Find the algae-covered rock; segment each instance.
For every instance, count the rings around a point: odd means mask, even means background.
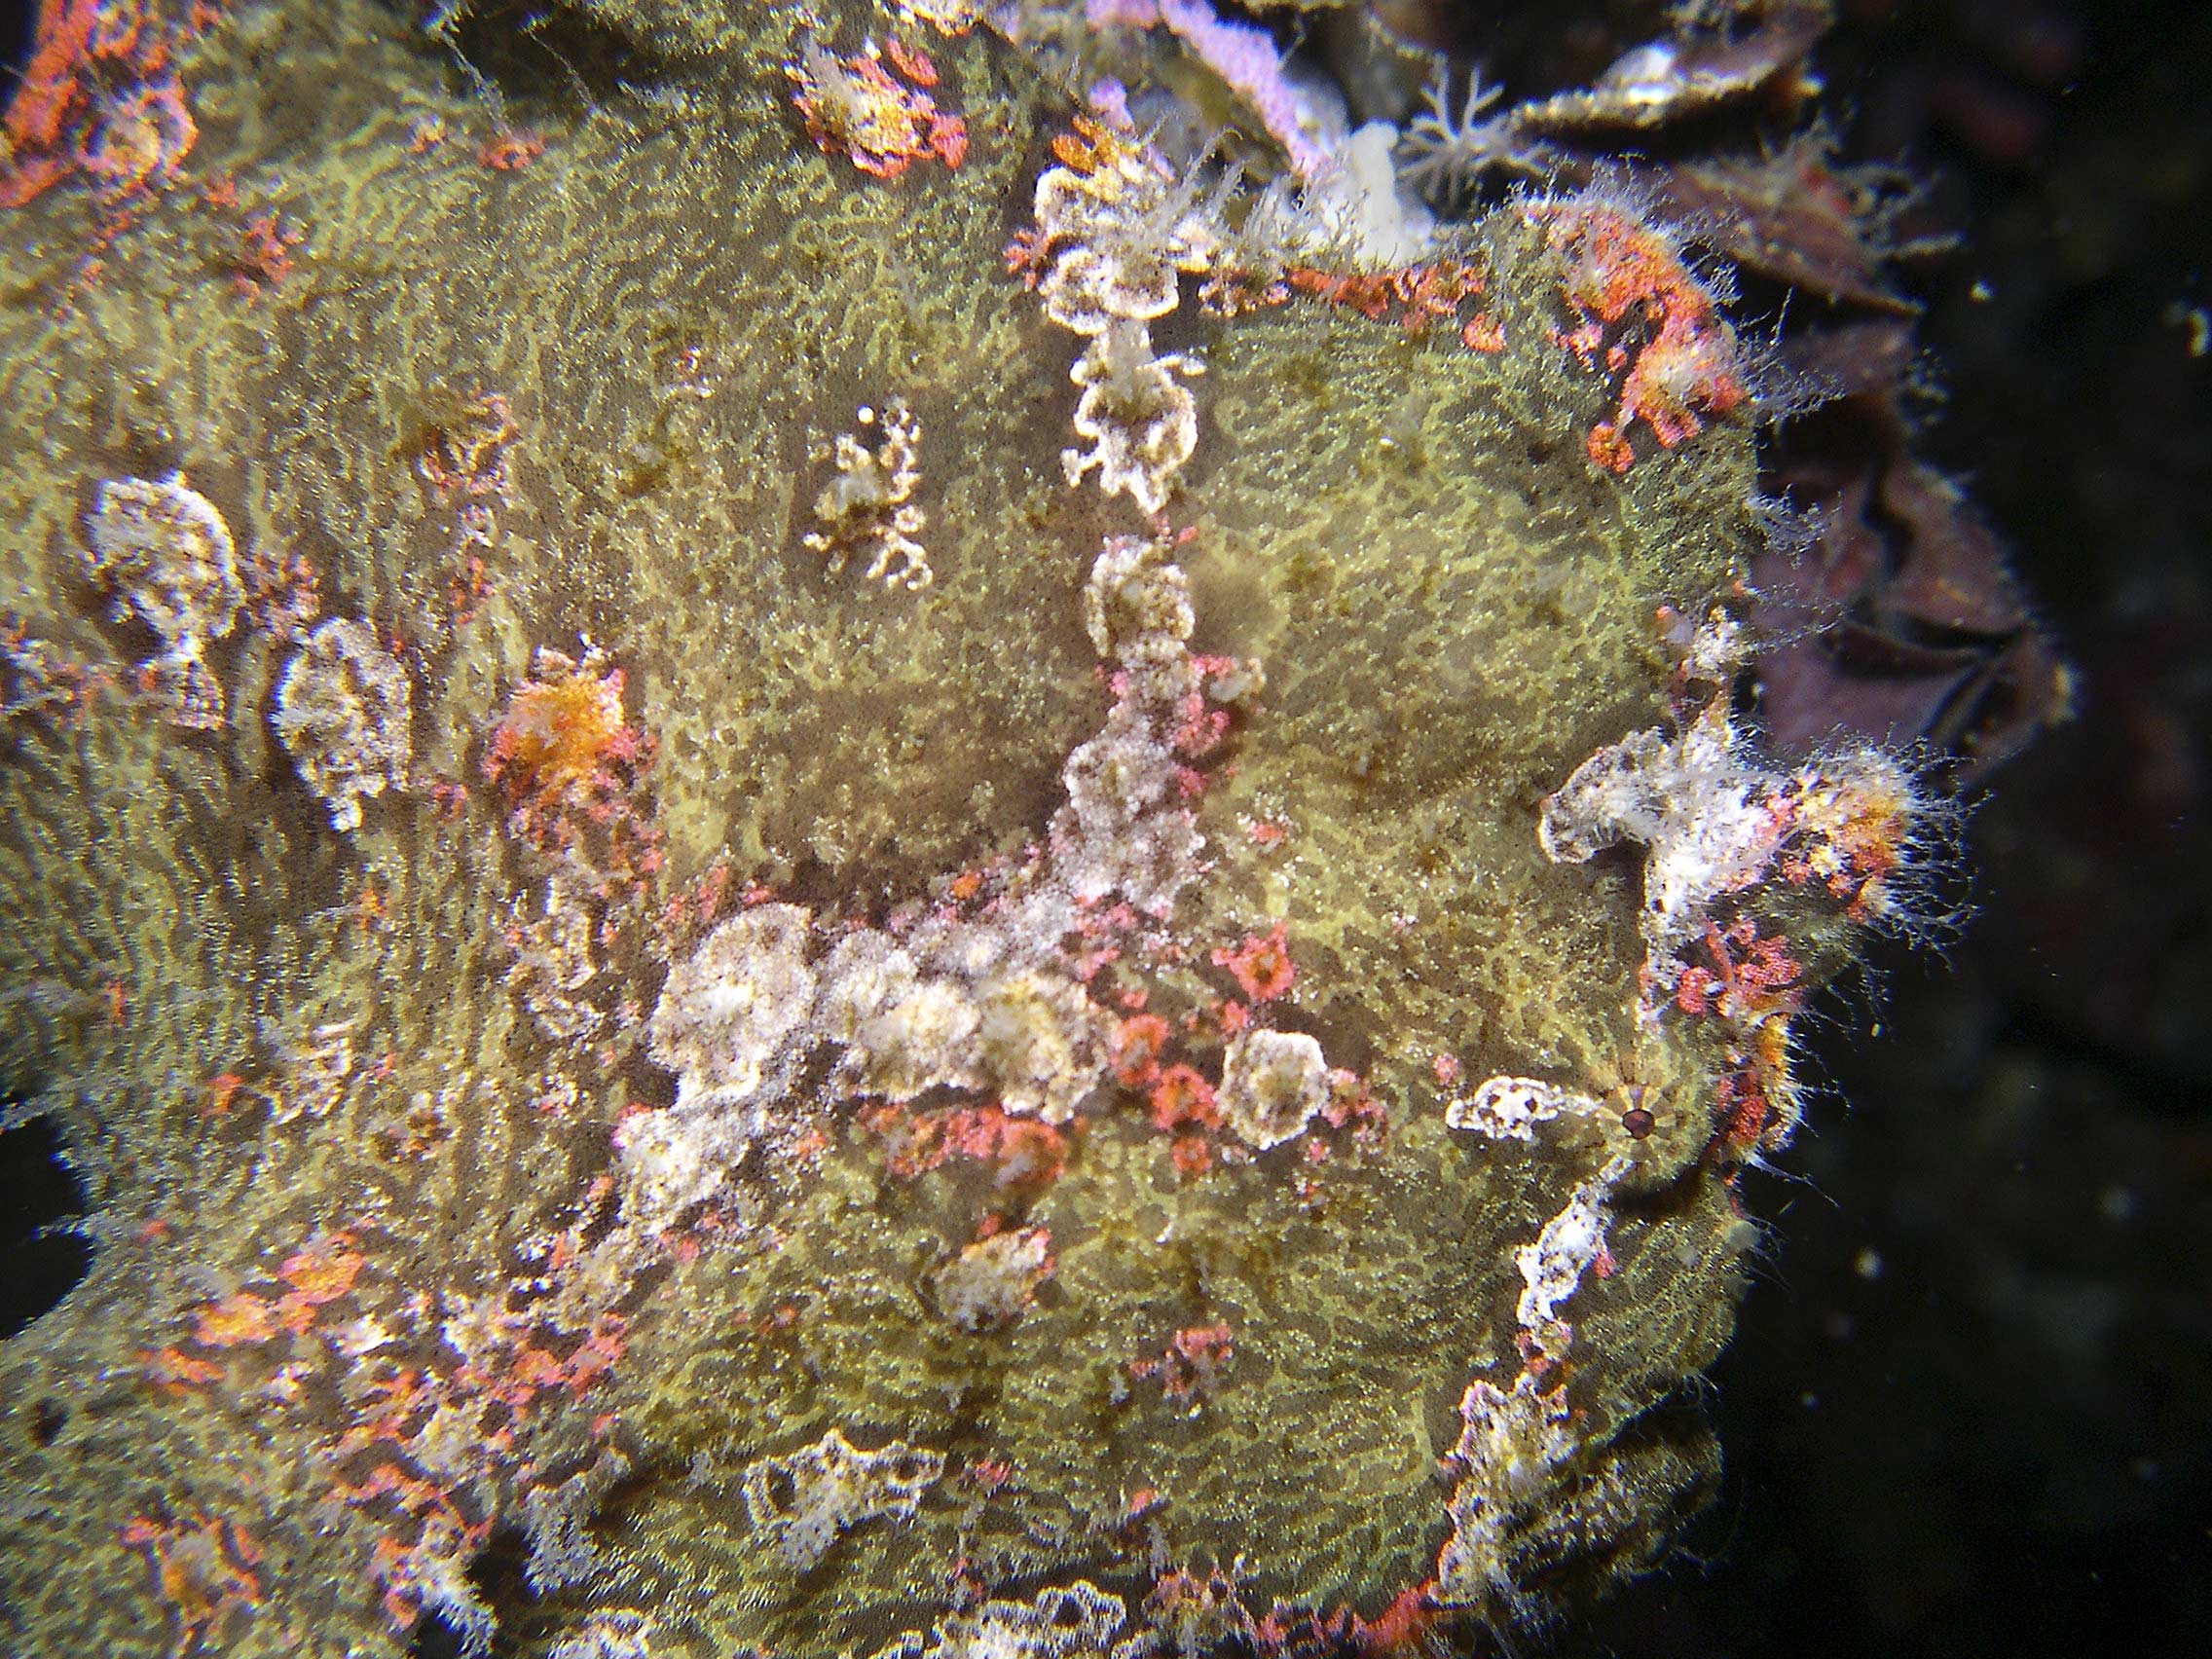
[[[1603,200],[1504,209],[1435,268],[1325,274],[1238,240],[1239,200],[1087,123],[959,7],[596,7],[490,53],[494,17],[424,33],[391,7],[259,4],[174,43],[198,135],[175,183],[123,200],[64,179],[0,220],[0,559],[15,694],[0,724],[0,1088],[63,1134],[98,1246],[88,1278],[0,1351],[0,1617],[17,1653],[398,1654],[424,1618],[517,1653],[1064,1652],[1248,1639],[1269,1612],[1323,1643],[1396,1604],[1454,1631],[1569,1605],[1653,1560],[1717,1470],[1693,1385],[1725,1340],[1747,1245],[1730,1173],[1788,1124],[1787,1014],[1881,905],[1905,831],[1831,797],[1808,830],[1787,779],[1742,760],[1733,814],[1673,806],[1671,854],[1737,825],[1707,904],[1647,960],[1637,853],[1555,864],[1538,837],[1544,800],[1597,751],[1725,697],[1724,608],[1757,540],[1751,432],[1714,388],[1733,344],[1662,238]],[[240,625],[192,635],[228,720],[192,719],[134,665],[172,643],[92,580],[114,501],[180,474],[237,542]],[[322,610],[394,670],[377,773],[333,813],[285,707],[297,636]],[[605,23],[631,42],[620,78],[561,58]],[[1653,619],[1716,617],[1688,645]]]

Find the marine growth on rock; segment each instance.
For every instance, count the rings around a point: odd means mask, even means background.
[[[1753,1238],[1736,1179],[1797,1121],[1790,1019],[1864,935],[1910,910],[1933,817],[1910,762],[1864,747],[1783,761],[1733,710],[1749,562],[1766,547],[1750,414],[1723,299],[1618,195],[1533,197],[1457,229],[1431,266],[1319,268],[1343,237],[1204,155],[1174,159],[1078,105],[966,5],[555,6],[586,81],[498,7],[440,6],[418,34],[371,0],[243,0],[176,33],[197,138],[131,187],[62,177],[0,217],[0,580],[20,613],[0,627],[0,1123],[50,1122],[85,1193],[89,1274],[0,1351],[0,1640],[13,1654],[398,1656],[432,1624],[472,1654],[1082,1659],[1487,1641],[1644,1571],[1717,1484],[1697,1381],[1727,1340]]]

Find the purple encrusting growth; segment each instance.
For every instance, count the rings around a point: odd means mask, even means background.
[[[1257,25],[1227,20],[1217,15],[1206,0],[1087,0],[1086,18],[1091,27],[1146,27],[1161,22],[1255,111],[1269,134],[1281,146],[1297,173],[1309,176],[1325,163],[1328,153],[1301,124],[1306,99],[1283,72],[1283,60],[1269,30]]]

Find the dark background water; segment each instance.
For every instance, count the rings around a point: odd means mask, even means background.
[[[1882,950],[1865,984],[1830,995],[1811,1046],[1824,1091],[1782,1170],[1750,1178],[1751,1204],[1775,1236],[1710,1400],[1730,1458],[1723,1496],[1677,1561],[1598,1616],[1519,1645],[1641,1656],[2175,1654],[2206,1651],[2212,1618],[2212,857],[2207,707],[2212,705],[2212,8],[2197,4],[1843,0],[1843,22],[1818,55],[1852,156],[1908,159],[1964,236],[1959,251],[1914,276],[1948,406],[1921,439],[1922,454],[1968,482],[2080,677],[2079,716],[1989,779],[1966,834],[1976,916],[1941,956]],[[76,1240],[32,1235],[75,1200],[36,1124],[0,1137],[0,1332],[52,1303],[83,1266]],[[30,40],[28,5],[0,2],[0,55],[19,65]],[[1545,7],[1567,18],[1632,7]],[[1462,6],[1470,31],[1502,7]]]
[[[1921,452],[1969,484],[2080,677],[2079,715],[1989,779],[1967,833],[1975,916],[1942,956],[1878,952],[1868,989],[1833,997],[1812,1049],[1832,1087],[1779,1174],[1751,1179],[1752,1208],[1776,1230],[1768,1272],[1712,1381],[1729,1469],[1725,1498],[1704,1528],[1705,1566],[1677,1567],[1563,1643],[1569,1651],[1719,1655],[2194,1653],[2212,1639],[2212,838],[2205,819],[2212,774],[2212,348],[2204,310],[2212,307],[2212,9],[2203,6],[1866,2],[1820,54],[1855,154],[1909,158],[1964,235],[1959,253],[1921,274],[1923,335],[1950,394]]]

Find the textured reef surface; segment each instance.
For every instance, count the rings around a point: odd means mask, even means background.
[[[1868,928],[1909,925],[1934,815],[1906,759],[1866,746],[1769,756],[1733,697],[1772,516],[1756,493],[1762,368],[1650,202],[1602,181],[1522,195],[1440,243],[1331,169],[1264,193],[1079,107],[961,4],[576,8],[535,20],[336,1],[228,9],[50,8],[62,47],[12,111],[0,263],[0,1088],[56,1130],[85,1190],[93,1265],[65,1299],[0,1348],[0,1628],[18,1654],[398,1654],[432,1620],[468,1649],[549,1655],[1378,1651],[1540,1620],[1654,1563],[1719,1468],[1695,1400],[1759,1236],[1732,1182],[1796,1123],[1788,1022]]]

